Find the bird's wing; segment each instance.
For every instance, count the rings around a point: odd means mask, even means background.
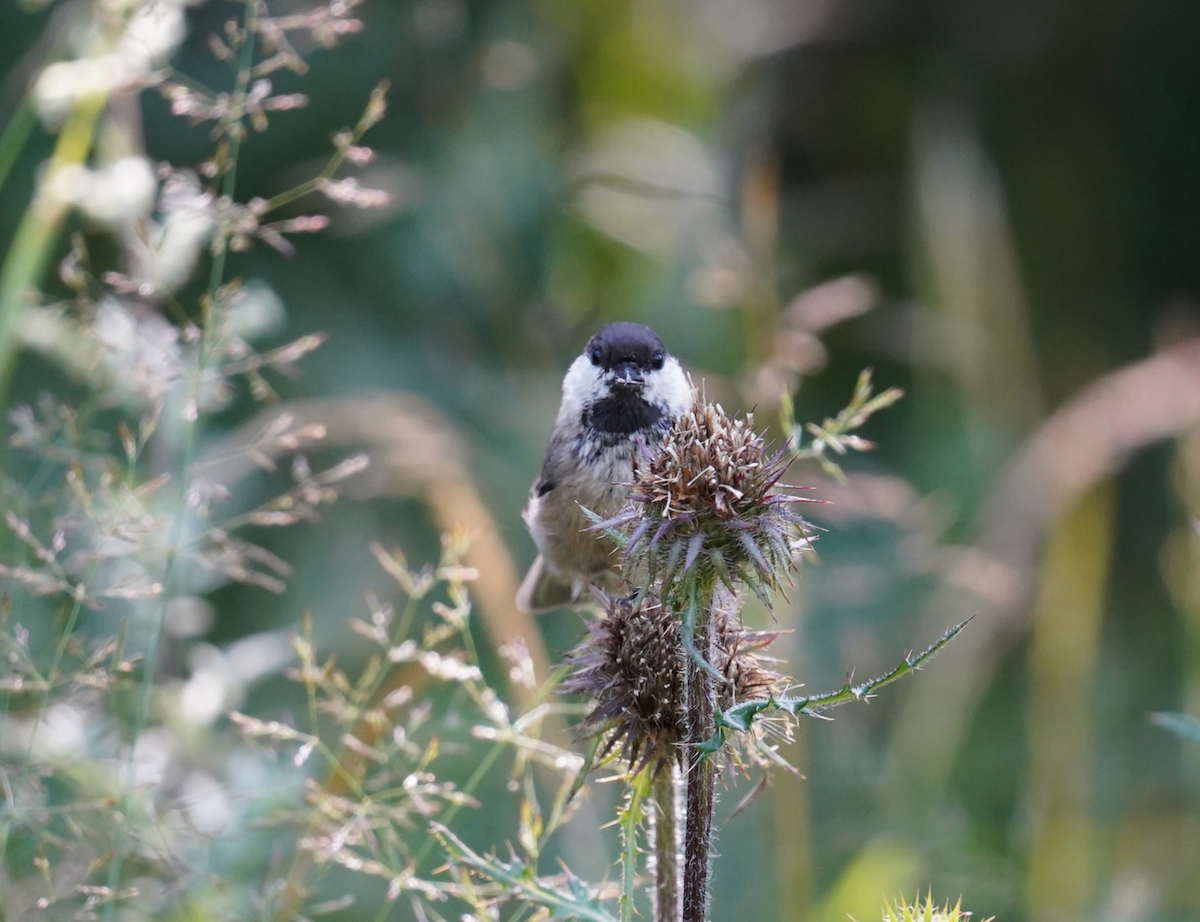
[[[543,555],[539,554],[526,575],[518,591],[516,599],[517,606],[523,611],[529,613],[538,613],[573,605],[577,603],[574,587],[560,578],[550,570]]]

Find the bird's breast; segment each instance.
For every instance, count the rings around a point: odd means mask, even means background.
[[[586,433],[580,436],[577,452],[580,461],[576,481],[576,490],[593,504],[587,507],[602,515],[611,515],[622,504],[633,479],[636,444],[628,438],[617,441]]]

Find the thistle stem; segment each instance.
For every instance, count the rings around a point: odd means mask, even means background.
[[[677,838],[676,809],[676,796],[677,790],[675,770],[672,763],[661,767],[653,785],[654,814],[655,818],[654,837],[656,880],[655,895],[655,922],[679,922],[680,914],[679,891],[679,848]]]
[[[710,665],[712,644],[711,613],[714,598],[715,580],[704,580],[693,597],[695,616],[694,647],[700,655],[687,658],[686,725],[687,777],[687,795],[684,855],[683,922],[704,922],[706,915],[713,831],[715,764],[703,745],[713,738],[715,731],[714,715],[716,689]]]

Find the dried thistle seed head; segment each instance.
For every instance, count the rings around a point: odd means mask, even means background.
[[[779,661],[763,652],[780,635],[780,631],[759,632],[747,630],[741,623],[737,614],[741,603],[729,593],[713,611],[711,662],[722,679],[715,683],[717,706],[722,712],[741,702],[783,694],[791,681],[786,677],[770,667]],[[790,721],[778,715],[765,714],[754,721],[749,731],[730,735],[725,755],[734,768],[744,771],[749,763],[768,768],[773,764],[790,767],[766,745],[766,737],[785,742],[792,739]]]
[[[765,462],[763,440],[753,431],[753,416],[738,420],[730,418],[719,405],[698,404],[682,416],[668,436],[661,452],[644,470],[637,483],[641,501],[661,516],[688,514],[728,519],[737,516],[742,508],[758,499],[755,493],[771,487],[759,475]]]
[[[618,515],[599,526],[625,535],[625,560],[628,573],[644,572],[667,583],[680,571],[684,577],[705,569],[731,585],[735,578],[745,579],[759,595],[766,596],[791,569],[796,552],[808,546],[807,522],[793,511],[794,504],[802,500],[777,487],[789,463],[784,452],[768,454],[763,437],[754,431],[752,414],[740,420],[729,417],[719,405],[699,403],[680,417],[655,454],[638,466],[627,504]]]
[[[598,594],[607,614],[589,621],[587,638],[566,656],[573,669],[561,686],[564,692],[585,695],[595,700],[595,707],[579,727],[585,737],[611,731],[604,753],[619,745],[626,760],[637,769],[650,762],[666,766],[679,757],[678,743],[683,737],[682,701],[684,685],[683,651],[677,617],[656,599],[646,598],[639,603]]]
[[[788,683],[786,677],[768,667],[767,663],[778,662],[773,658],[765,657],[760,653],[781,635],[779,631],[759,632],[747,630],[732,612],[723,608],[716,611],[713,623],[714,639],[712,652],[713,666],[725,681],[717,683],[717,699],[719,708],[724,709],[742,701],[782,694]]]
[[[679,615],[649,595],[639,602],[597,594],[606,616],[590,620],[586,639],[566,656],[573,669],[561,686],[563,692],[587,695],[595,701],[595,707],[578,727],[584,736],[610,734],[603,753],[619,745],[623,756],[636,770],[650,763],[663,766],[681,758],[686,729],[683,710],[687,652],[683,644]],[[713,665],[724,680],[717,683],[718,704],[722,709],[749,698],[766,697],[781,691],[787,680],[769,669],[760,653],[779,633],[746,631],[734,616],[734,605],[714,610]]]

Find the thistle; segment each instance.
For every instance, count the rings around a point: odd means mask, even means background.
[[[683,644],[677,615],[652,594],[642,598],[618,599],[596,592],[605,616],[589,621],[587,637],[565,657],[573,669],[560,686],[565,693],[586,695],[596,703],[577,729],[583,737],[604,737],[599,753],[601,758],[619,747],[621,755],[635,773],[649,766],[655,777],[682,761],[686,722],[683,704],[688,654]],[[784,677],[771,670],[761,651],[780,635],[776,632],[754,632],[746,629],[736,620],[736,604],[718,607],[713,613],[713,665],[720,678],[716,683],[717,705],[724,710],[739,702],[780,694],[786,683]],[[747,746],[747,752],[753,759],[756,748]]]
[[[789,580],[800,553],[812,546],[808,523],[794,509],[801,500],[779,483],[796,451],[770,454],[751,417],[732,419],[716,404],[697,403],[635,468],[626,504],[616,515],[593,526],[622,548],[623,575],[631,593],[623,599],[596,592],[602,615],[590,622],[586,639],[567,656],[572,669],[562,690],[591,696],[595,706],[578,727],[583,736],[598,737],[600,759],[618,750],[630,766],[628,798],[618,817],[625,840],[621,922],[632,921],[638,827],[648,796],[653,802],[656,922],[705,922],[713,835],[714,784],[719,763],[744,767],[743,755],[760,764],[782,761],[761,740],[769,724],[870,698],[876,690],[921,668],[966,625],[956,625],[920,654],[912,653],[888,673],[823,694],[794,697],[784,691],[789,681],[772,670],[762,651],[779,633],[747,631],[739,620],[745,585],[769,607],[774,594]],[[933,914],[928,905],[922,918],[885,918],[885,922],[960,922],[965,914]],[[682,844],[676,839],[677,788],[681,777],[686,789]],[[841,429],[862,423],[861,414],[847,420]],[[856,401],[869,398],[869,389],[860,385]]]
[[[656,775],[679,760],[684,732],[683,701],[685,674],[684,653],[675,616],[656,599],[616,599],[597,592],[606,616],[590,620],[584,641],[566,656],[573,670],[560,686],[563,692],[587,695],[596,705],[577,728],[583,736],[606,735],[600,754],[601,758],[617,747],[635,772],[651,764]]]
[[[645,772],[647,777],[632,786],[635,790],[653,786],[655,826],[656,918],[661,922],[679,918],[679,857],[676,839],[676,769],[683,769],[694,749],[688,746],[691,725],[687,703],[693,662],[680,628],[678,615],[652,592],[620,600],[599,592],[595,593],[605,615],[590,621],[584,641],[566,657],[573,669],[562,685],[563,691],[588,695],[596,704],[578,728],[582,736],[600,737],[599,758],[603,758],[618,747],[634,778]],[[782,692],[785,679],[771,670],[761,652],[779,633],[746,631],[737,618],[738,598],[725,593],[724,603],[711,611],[711,660],[716,705],[722,709]],[[734,742],[755,740],[740,752],[722,748],[739,765],[743,754],[753,761],[762,761],[757,743],[760,724],[735,737]]]
[[[763,437],[753,430],[753,418],[732,419],[718,405],[699,403],[680,417],[655,454],[638,465],[626,505],[616,516],[595,526],[623,545],[625,579],[638,589],[633,598],[610,609],[609,618],[592,628],[590,646],[611,651],[604,667],[589,653],[579,653],[574,690],[603,690],[591,721],[596,725],[613,724],[613,740],[623,740],[627,754],[643,759],[647,750],[663,765],[672,751],[685,763],[686,793],[682,917],[685,922],[703,922],[707,908],[716,761],[726,737],[717,733],[715,713],[744,697],[772,697],[783,679],[763,668],[749,650],[760,643],[736,624],[740,605],[739,584],[747,584],[766,605],[792,569],[798,553],[809,546],[808,525],[793,509],[800,500],[777,486],[789,463],[784,453],[768,454]],[[659,842],[659,921],[678,917],[663,879],[665,865],[672,857]],[[626,667],[645,659],[655,672],[630,683]],[[654,702],[655,724],[646,722],[644,702]],[[664,807],[674,801],[659,792],[654,801]],[[649,695],[649,689],[667,690],[676,697]]]
[[[796,555],[810,546],[809,524],[793,510],[796,503],[809,501],[783,492],[777,485],[790,464],[786,452],[768,453],[764,439],[753,428],[753,416],[731,419],[719,405],[698,403],[681,417],[656,453],[638,467],[626,506],[615,516],[595,527],[618,536],[624,546],[625,571],[633,583],[661,585],[664,597],[677,604],[686,600],[681,594],[713,576],[731,591],[743,581],[769,606],[771,594],[792,569]]]

